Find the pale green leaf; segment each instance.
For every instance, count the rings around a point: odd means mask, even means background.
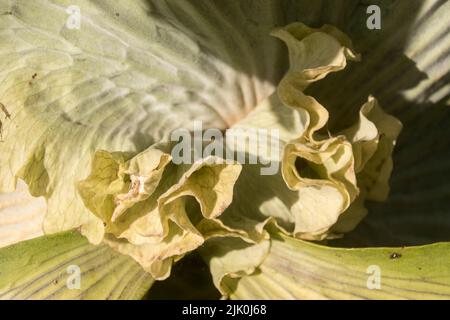
[[[450,280],[449,257],[450,243],[441,243],[419,247],[350,249],[331,248],[282,236],[273,238],[270,253],[267,258],[253,275],[243,277],[238,280],[227,278],[224,283],[231,298],[236,299],[450,299]],[[375,278],[379,274],[379,289]]]
[[[282,72],[281,45],[269,36],[270,30],[282,21],[281,6],[275,6],[276,1],[268,0],[246,6],[237,2],[187,1],[150,1],[140,0],[129,3],[99,2],[83,0],[22,1],[1,0],[0,5],[0,100],[12,118],[3,120],[3,138],[0,155],[0,191],[13,191],[18,178],[25,179],[33,196],[44,196],[49,207],[44,220],[45,233],[53,233],[84,226],[98,231],[90,239],[97,243],[101,238],[101,222],[84,204],[76,189],[77,182],[88,177],[95,152],[100,150],[138,153],[150,146],[168,138],[173,130],[180,128],[192,130],[194,121],[203,121],[205,127],[226,129],[244,116],[275,89],[274,83]],[[70,5],[80,9],[80,29],[73,29],[67,25],[73,17],[66,11]],[[257,22],[251,21],[248,17],[255,17]]]
[[[65,299],[138,299],[143,297],[154,281],[138,264],[129,257],[120,254],[105,245],[96,246],[91,244],[76,231],[38,238],[20,243],[0,250],[0,299],[31,299],[35,300],[46,299],[58,300]],[[78,267],[80,271],[80,289],[75,288],[72,276],[76,276],[73,270],[74,266]]]

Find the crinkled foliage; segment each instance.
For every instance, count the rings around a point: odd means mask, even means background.
[[[48,235],[77,229],[91,243],[84,249],[103,248],[112,258],[124,256],[123,264],[135,269],[128,259],[133,258],[153,279],[162,280],[170,276],[172,265],[197,248],[210,267],[215,286],[226,296],[237,288],[244,297],[246,288],[236,287],[237,279],[273,267],[275,250],[303,250],[296,240],[323,240],[339,238],[354,229],[367,214],[366,201],[384,202],[389,195],[394,149],[403,125],[396,117],[385,112],[375,96],[368,92],[363,101],[348,108],[352,123],[336,124],[336,117],[344,113],[314,97],[311,84],[324,83],[349,65],[356,70],[363,55],[358,54],[350,38],[336,27],[325,24],[317,29],[298,22],[286,24],[283,6],[274,1],[215,3],[211,1],[135,1],[125,4],[100,3],[84,0],[75,1],[82,14],[80,29],[68,28],[65,0],[30,2],[2,0],[0,4],[0,68],[0,92],[2,135],[0,161],[0,215],[0,244],[7,245],[44,234]],[[173,162],[175,142],[170,139],[175,129],[184,128],[193,133],[199,120],[205,129],[232,130],[278,130],[276,154],[264,155],[246,145],[239,151],[247,158],[255,156],[276,164],[278,171],[272,175],[260,174],[265,165],[230,161],[220,154],[204,155],[190,164]],[[279,245],[279,236],[294,241],[292,245]],[[269,139],[258,142],[273,148]],[[335,89],[336,101],[341,101],[340,91]],[[344,103],[354,103],[351,96]]]

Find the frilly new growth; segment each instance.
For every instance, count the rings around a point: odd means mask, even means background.
[[[92,47],[85,48],[89,55],[67,49],[65,42],[53,44],[62,48],[45,54],[35,48],[36,63],[42,68],[42,82],[33,87],[24,82],[16,87],[13,96],[4,101],[14,114],[14,124],[7,123],[5,140],[0,158],[0,191],[13,191],[18,179],[25,181],[32,196],[46,198],[47,212],[43,221],[44,233],[49,234],[78,228],[94,244],[106,243],[119,252],[131,256],[157,280],[169,277],[172,264],[188,253],[201,247],[201,253],[209,263],[216,286],[226,293],[221,282],[224,276],[236,277],[253,272],[264,259],[270,247],[270,232],[279,232],[298,239],[319,240],[339,236],[355,227],[366,213],[365,200],[383,201],[388,193],[388,182],[392,169],[391,154],[402,125],[397,119],[384,113],[373,96],[362,106],[357,124],[336,133],[328,125],[328,110],[304,91],[310,84],[344,68],[349,60],[358,60],[350,41],[343,33],[331,26],[315,29],[296,23],[273,31],[272,35],[284,41],[288,48],[290,67],[276,89],[258,79],[251,80],[205,53],[187,38],[178,39],[176,31],[160,41],[172,50],[171,41],[189,44],[188,48],[197,55],[192,61],[179,52],[165,55],[180,69],[172,73],[172,66],[158,57],[145,75],[138,73],[152,56],[142,53],[149,50],[161,54],[151,43],[147,46],[129,46],[125,49],[137,52],[127,54],[131,82],[126,76],[112,78],[110,65],[93,61]],[[275,175],[261,175],[260,165],[228,162],[216,155],[188,164],[175,164],[172,160],[172,143],[167,140],[168,131],[193,120],[212,119],[216,112],[226,118],[229,128],[274,129],[279,131],[280,153],[276,160],[280,169]],[[253,90],[257,107],[243,111],[234,103]],[[225,97],[235,97],[226,101],[213,95],[220,80],[227,83]],[[156,92],[152,101],[138,84],[137,75]],[[84,42],[75,37],[90,37],[88,32],[68,34],[67,38],[81,45],[90,44],[89,39]],[[11,71],[10,82],[27,77],[31,69]],[[254,82],[259,89],[242,89],[232,83],[239,80],[250,84]],[[154,121],[165,106],[164,116],[173,114],[160,123]],[[96,88],[90,75],[102,72]],[[120,69],[125,63],[116,56],[113,65]],[[200,91],[195,104],[185,100],[194,99],[195,89]],[[217,76],[210,70],[223,70],[224,76]],[[201,119],[202,110],[215,111]],[[168,86],[156,86],[164,77]],[[21,136],[19,143],[9,138],[14,135]],[[140,131],[134,120],[147,127]],[[207,122],[211,128],[221,121]],[[97,90],[105,93],[96,97]],[[158,39],[160,32],[151,35]],[[182,81],[191,82],[184,87]]]
[[[175,165],[171,163],[170,144],[160,143],[135,156],[126,153],[99,151],[95,154],[90,177],[78,183],[77,187],[86,207],[103,222],[92,228],[84,228],[85,235],[92,239],[101,239],[120,252],[130,255],[158,280],[169,276],[171,264],[204,244],[202,252],[209,257],[216,284],[220,287],[222,276],[251,272],[261,262],[269,248],[267,226],[273,226],[285,234],[303,239],[318,240],[337,236],[354,228],[366,212],[363,204],[366,199],[382,201],[388,194],[388,181],[392,168],[391,154],[402,125],[399,121],[383,112],[375,98],[371,97],[361,108],[359,120],[355,125],[332,136],[323,132],[329,116],[326,108],[303,91],[312,83],[322,79],[328,74],[344,69],[348,60],[358,60],[358,55],[354,53],[350,40],[338,30],[330,26],[315,30],[297,22],[271,33],[285,42],[289,50],[290,68],[273,95],[262,102],[244,119],[232,126],[249,128],[272,127],[280,130],[283,147],[281,172],[274,176],[261,176],[256,165],[228,164],[220,159],[203,159],[191,165]],[[219,248],[231,248],[219,258]]]

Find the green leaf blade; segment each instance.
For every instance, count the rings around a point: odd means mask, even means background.
[[[23,242],[0,250],[0,299],[38,300],[43,299],[57,300],[70,299],[92,300],[103,299],[138,299],[143,297],[153,283],[153,279],[133,260],[116,252],[104,245],[96,246],[89,244],[86,239],[76,232],[68,232]],[[70,289],[68,282],[73,275],[68,267],[75,266],[80,267],[80,289]]]
[[[391,248],[347,249],[325,247],[284,237],[272,241],[271,252],[256,274],[243,278],[238,281],[226,279],[226,283],[231,292],[230,297],[234,299],[450,299],[450,278],[449,259],[448,255],[450,244],[442,243],[418,247]],[[373,267],[379,270],[380,288],[375,288],[367,284],[374,278]]]

